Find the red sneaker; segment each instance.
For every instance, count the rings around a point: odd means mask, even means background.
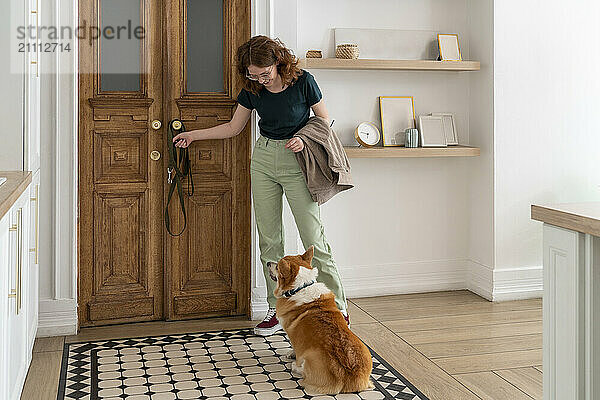
[[[261,336],[269,336],[283,329],[281,325],[276,317],[276,309],[270,307],[263,321],[257,325],[254,329],[254,334]]]

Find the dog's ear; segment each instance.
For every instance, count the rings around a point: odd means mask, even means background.
[[[279,287],[285,287],[293,283],[297,276],[301,265],[294,263],[289,263],[287,260],[283,259],[277,264],[278,270],[278,279]]]
[[[291,270],[290,266],[288,262],[282,259],[279,263],[277,263],[278,270],[278,274],[280,278],[281,281],[285,281],[289,278],[291,271]]]
[[[304,261],[305,261],[310,265],[313,258],[314,252],[314,245],[311,245],[305,252],[301,257]]]

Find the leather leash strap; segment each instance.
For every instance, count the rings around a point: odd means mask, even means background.
[[[170,186],[164,215],[166,228],[168,232],[171,236],[180,236],[184,231],[187,224],[187,220],[183,194],[183,185],[182,181],[187,177],[188,183],[188,196],[192,196],[194,192],[194,187],[190,165],[189,153],[188,148],[179,147],[179,155],[173,139],[175,135],[186,130],[183,124],[179,119],[174,119],[168,125],[168,147],[169,151],[168,182]],[[184,221],[183,227],[179,233],[175,234],[171,231],[169,212],[169,206],[175,187],[177,190]]]

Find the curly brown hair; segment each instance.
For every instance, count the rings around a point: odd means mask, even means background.
[[[277,63],[277,71],[281,78],[284,85],[290,85],[294,83],[303,72],[297,65],[299,60],[290,49],[286,48],[279,38],[273,39],[263,35],[258,35],[253,37],[238,48],[236,56],[237,71],[245,89],[250,92],[258,95],[262,87],[261,83],[247,79],[248,66],[253,65],[259,67],[267,67]]]

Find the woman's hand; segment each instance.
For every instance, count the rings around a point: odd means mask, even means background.
[[[287,148],[291,150],[296,153],[297,152],[302,151],[304,148],[304,142],[298,137],[293,137],[286,143],[285,148]]]
[[[182,132],[177,135],[173,138],[173,142],[175,143],[175,147],[183,147],[185,148],[189,146],[195,139],[192,134],[192,131],[185,131],[187,132]]]

